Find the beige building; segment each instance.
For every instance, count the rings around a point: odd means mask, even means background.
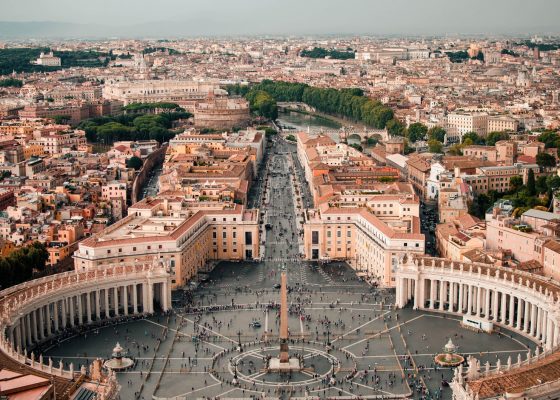
[[[208,262],[214,260],[251,260],[259,257],[259,243],[258,210],[248,210],[239,204],[229,208],[219,204],[207,204],[200,208],[185,205],[182,198],[173,199],[159,198],[155,200],[145,199],[131,206],[126,217],[97,234],[81,242],[78,249],[74,255],[75,267],[78,271],[96,267],[124,263],[148,262],[156,257],[165,262],[172,274],[172,286],[176,287],[184,285],[200,271],[205,269]]]
[[[304,230],[304,250],[306,259],[315,260],[347,260],[356,271],[373,283],[390,287],[395,285],[394,275],[400,259],[406,254],[414,253],[425,254],[425,240],[424,235],[420,233],[420,222],[418,217],[406,213],[412,210],[405,206],[400,215],[392,214],[394,218],[390,219],[383,219],[384,215],[365,207],[343,208],[336,207],[323,210],[308,210],[305,217]],[[383,210],[392,208],[396,211],[396,207],[388,207],[384,203]]]

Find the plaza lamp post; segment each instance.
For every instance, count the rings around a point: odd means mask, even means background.
[[[238,347],[240,352],[244,351],[243,350],[241,340],[241,336],[242,332],[239,330],[237,331],[238,339]]]

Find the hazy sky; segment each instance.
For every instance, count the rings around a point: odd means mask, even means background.
[[[466,33],[511,33],[558,32],[558,19],[560,15],[560,0],[554,0],[0,0],[0,20],[13,22],[22,21],[44,21],[69,22],[116,26],[130,26],[131,31],[145,24],[180,26],[182,31],[210,30],[216,34],[255,34],[264,33],[281,34],[322,33],[326,34],[347,33],[395,34]]]

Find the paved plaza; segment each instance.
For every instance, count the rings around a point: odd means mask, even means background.
[[[532,343],[519,335],[478,333],[462,328],[458,317],[394,308],[394,290],[373,288],[365,283],[344,263],[319,264],[300,261],[299,256],[299,231],[296,225],[297,201],[291,181],[295,175],[289,158],[294,146],[276,144],[268,162],[269,176],[261,179],[264,187],[256,193],[262,199],[267,227],[263,226],[264,258],[260,262],[219,263],[197,288],[179,289],[173,293],[173,310],[168,315],[159,314],[140,320],[126,320],[65,339],[43,353],[58,363],[59,359],[77,366],[90,364],[95,357],[109,358],[117,341],[137,363],[132,369],[118,373],[122,399],[176,398],[181,399],[216,398],[302,398],[308,396],[322,398],[393,398],[402,397],[451,399],[451,392],[447,385],[453,374],[453,369],[435,367],[433,359],[451,337],[462,355],[475,355],[483,364],[507,363],[509,357],[516,363],[519,353],[524,358]],[[267,358],[279,355],[279,277],[284,271],[288,277],[290,356],[301,359],[304,368],[289,373],[269,372],[265,367]]]

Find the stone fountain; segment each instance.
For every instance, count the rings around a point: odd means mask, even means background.
[[[128,357],[124,357],[125,353],[123,349],[117,341],[116,345],[113,349],[112,358],[104,362],[104,367],[110,370],[117,371],[124,370],[134,365],[134,361]]]

